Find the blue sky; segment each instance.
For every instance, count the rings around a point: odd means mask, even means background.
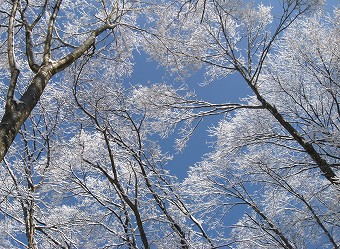
[[[214,103],[234,102],[238,102],[239,98],[248,97],[251,93],[245,83],[236,75],[231,75],[228,79],[224,79],[212,82],[209,86],[204,86],[200,85],[204,82],[204,70],[202,69],[192,74],[192,76],[181,81],[176,80],[175,77],[169,75],[164,68],[159,66],[154,60],[148,60],[147,54],[141,53],[135,53],[135,62],[136,66],[131,78],[126,79],[126,82],[133,84],[148,84],[163,83],[172,84],[176,87],[180,87],[184,83],[188,85],[190,89],[195,91],[197,98]],[[205,118],[200,124],[188,143],[186,147],[182,152],[174,154],[174,159],[167,164],[167,168],[181,180],[186,177],[188,168],[201,160],[202,156],[206,153],[210,151],[210,144],[213,140],[208,135],[207,129],[213,125],[217,125],[222,116],[211,116]],[[172,153],[176,153],[173,151],[174,141],[174,136],[161,141],[163,149]]]

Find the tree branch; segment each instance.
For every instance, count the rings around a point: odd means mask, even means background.
[[[18,7],[18,1],[13,1],[13,4],[9,20],[8,33],[8,40],[7,49],[9,66],[11,74],[10,83],[8,89],[7,97],[6,102],[6,109],[12,108],[13,106],[13,102],[14,94],[18,77],[20,73],[19,69],[17,68],[15,56],[14,46],[14,31],[15,17]]]
[[[47,33],[44,45],[43,62],[46,65],[51,58],[51,46],[52,36],[54,28],[54,24],[56,20],[59,9],[62,2],[62,0],[57,0],[57,1],[53,9],[53,11],[49,21],[49,24],[47,29]]]

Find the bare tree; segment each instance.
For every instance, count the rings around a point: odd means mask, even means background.
[[[304,150],[318,167],[321,174],[333,184],[338,185],[338,178],[336,171],[337,164],[332,163],[330,157],[319,150],[319,143],[308,138],[303,129],[296,124],[294,119],[288,115],[284,107],[280,108],[276,102],[262,85],[261,79],[269,54],[274,49],[274,44],[281,39],[283,32],[296,23],[303,16],[311,14],[322,5],[322,1],[281,1],[281,11],[276,11],[271,15],[271,7],[262,4],[244,3],[240,1],[214,1],[210,2],[204,1],[178,1],[178,6],[172,5],[165,12],[161,12],[156,34],[159,39],[150,38],[147,46],[150,53],[164,65],[172,68],[185,75],[191,69],[206,66],[208,79],[212,80],[226,77],[230,74],[238,73],[245,83],[251,90],[258,101],[254,107],[246,106],[241,107],[242,103],[228,104],[209,104],[213,107],[234,110],[229,107],[248,108],[262,108],[267,110],[287,132],[292,139]],[[338,51],[330,51],[331,55],[328,59],[335,63],[329,63],[322,53],[313,58],[307,58],[303,63],[310,63],[309,69],[325,78],[321,80],[330,80],[333,89],[338,87],[338,79],[335,62],[338,58]],[[332,89],[328,96],[333,102],[329,115],[338,114],[338,97]],[[330,46],[339,39],[334,33],[334,39],[325,41]],[[282,79],[273,77],[271,81],[279,81]],[[294,106],[303,104],[295,100]],[[282,107],[285,102],[280,98]],[[309,44],[301,44],[301,46],[309,46]],[[337,129],[336,125],[329,128]],[[302,96],[299,98],[306,98],[310,96]],[[173,19],[177,14],[177,20]],[[314,59],[318,60],[314,65]],[[289,46],[288,42],[285,46]]]
[[[75,61],[82,56],[104,48],[101,42],[103,38],[109,43],[118,42],[120,47],[125,45],[117,41],[123,39],[121,32],[128,27],[135,27],[136,12],[143,8],[145,4],[135,1],[115,1],[108,3],[104,1],[91,3],[63,1],[46,1],[39,3],[30,0],[25,2],[19,1],[1,1],[2,31],[7,31],[7,37],[2,38],[7,42],[1,44],[3,54],[7,55],[7,60],[11,76],[5,79],[8,80],[5,111],[0,126],[0,159],[3,159],[19,130],[39,100],[46,86],[52,77],[71,65]],[[113,59],[119,52],[119,47],[114,54],[108,55]],[[132,36],[129,42],[133,42]],[[20,97],[16,98],[17,93]]]
[[[0,127],[1,190],[0,197],[1,230],[0,245],[4,247],[57,248],[153,248],[252,248],[256,247],[273,248],[339,247],[338,198],[339,142],[339,12],[335,11],[334,17],[323,15],[320,1],[281,1],[281,5],[272,7],[235,0],[150,2],[136,1],[0,1],[0,41],[0,72],[3,103],[5,107]],[[184,76],[203,66],[206,70],[207,82],[226,78],[230,74],[238,74],[254,95],[237,103],[213,103],[197,99],[188,86],[178,89],[164,83],[145,86],[123,84],[121,80],[133,70],[132,53],[136,48],[143,49],[163,65]],[[172,157],[163,152],[159,140],[176,131],[176,149],[181,150],[202,119],[212,115],[222,115],[223,119],[210,133],[216,139],[212,152],[189,170],[187,179],[180,183],[164,166]],[[228,221],[237,209],[240,220]],[[143,30],[141,20],[147,20]]]
[[[172,5],[165,13],[161,12],[161,20],[157,25],[158,39],[150,39],[146,45],[150,53],[164,65],[186,77],[194,69],[205,67],[208,84],[217,79],[228,79],[229,74],[238,74],[242,82],[251,89],[253,95],[237,103],[215,103],[191,98],[162,106],[171,110],[187,110],[187,116],[178,118],[195,124],[186,130],[189,137],[196,125],[194,121],[210,115],[226,114],[217,127],[211,129],[211,135],[216,136],[213,152],[191,168],[183,186],[184,199],[191,197],[193,213],[223,235],[214,237],[216,244],[241,248],[263,247],[268,248],[295,248],[316,247],[339,248],[339,243],[337,218],[339,185],[339,145],[338,141],[339,127],[339,38],[338,34],[339,16],[337,8],[332,17],[322,12],[317,1],[281,1],[281,5],[273,7],[239,1],[179,1],[177,6]],[[227,219],[240,207],[244,215],[242,219],[230,225]],[[153,101],[160,106],[165,101]],[[232,231],[230,236],[222,234]],[[176,21],[170,18],[177,15]]]

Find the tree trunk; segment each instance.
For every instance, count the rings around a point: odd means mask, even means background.
[[[7,102],[5,108],[5,112],[0,124],[0,161],[2,161],[8,150],[10,146],[14,140],[22,124],[24,123],[39,100],[46,86],[52,75],[52,63],[42,66],[41,67],[37,74],[33,78],[31,83],[19,101],[14,100]]]

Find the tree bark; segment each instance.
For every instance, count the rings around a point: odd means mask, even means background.
[[[28,117],[42,95],[43,91],[51,77],[53,68],[51,62],[49,64],[42,66],[38,72],[34,77],[31,83],[28,88],[19,101],[13,100],[7,102],[5,108],[5,112],[3,117],[0,123],[0,161],[2,161],[19,130],[21,126],[25,121]]]

